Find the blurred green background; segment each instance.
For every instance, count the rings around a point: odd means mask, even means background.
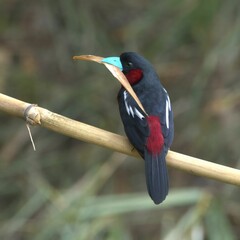
[[[120,85],[103,66],[88,62],[72,61],[72,55],[89,54],[104,56],[114,56],[126,51],[136,51],[143,55],[153,63],[171,97],[175,118],[175,137],[172,150],[237,168],[240,166],[240,89],[240,0],[193,0],[145,1],[141,0],[99,1],[62,0],[50,1],[11,0],[0,2],[0,92],[27,102],[36,103],[40,106],[69,117],[120,134],[124,134],[118,111],[116,96]],[[239,188],[193,175],[174,169],[169,169],[171,189],[167,199],[161,206],[155,206],[148,197],[145,184],[143,162],[99,147],[72,139],[38,127],[32,129],[37,151],[33,151],[24,122],[0,112],[0,239],[20,240],[77,239],[161,239],[168,240],[185,239],[200,240],[204,239],[223,240],[240,239],[240,197]]]

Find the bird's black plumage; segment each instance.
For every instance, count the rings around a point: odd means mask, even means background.
[[[118,94],[119,110],[126,134],[132,144],[144,159],[145,161],[145,166],[146,182],[148,191],[155,204],[161,203],[166,197],[168,193],[168,175],[165,157],[172,143],[174,134],[173,115],[169,98],[167,91],[163,87],[158,76],[150,63],[141,56],[133,52],[122,53],[120,58],[123,68],[123,72],[126,76],[148,115],[147,115],[140,109],[135,101],[122,86]]]

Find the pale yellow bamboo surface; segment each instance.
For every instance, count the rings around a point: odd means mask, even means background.
[[[30,104],[2,94],[0,94],[0,111],[10,114],[17,117],[23,118],[27,117],[30,123],[41,126],[62,134],[76,139],[108,148],[115,151],[140,158],[138,154],[129,143],[126,137],[121,136],[74,120],[52,112],[46,109],[32,105],[32,107],[28,107],[32,104]],[[207,161],[171,151],[168,152],[167,161],[168,166],[188,172],[197,175],[240,186],[240,170]]]

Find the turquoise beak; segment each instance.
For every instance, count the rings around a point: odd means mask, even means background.
[[[123,70],[122,64],[119,57],[106,57],[108,58],[103,58],[101,61],[101,62],[106,63],[113,65],[117,67],[121,70]]]

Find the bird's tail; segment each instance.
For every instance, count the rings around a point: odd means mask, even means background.
[[[155,204],[160,204],[166,197],[168,193],[169,184],[168,183],[168,174],[165,157],[166,157],[166,151],[163,150],[160,154],[156,155],[152,155],[148,150],[145,150],[144,156],[145,164],[145,170],[146,180],[148,192]]]

